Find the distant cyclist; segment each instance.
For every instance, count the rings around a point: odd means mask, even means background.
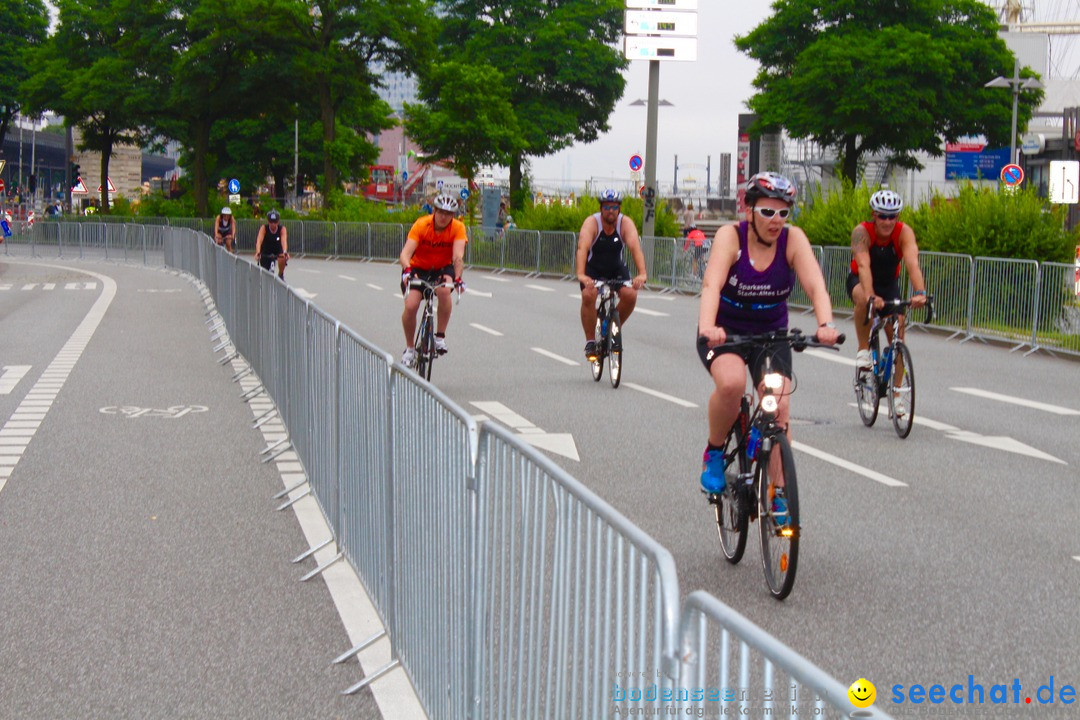
[[[903,199],[895,191],[884,189],[874,193],[868,201],[874,216],[871,221],[861,223],[854,228],[851,238],[852,259],[846,285],[848,293],[855,305],[855,322],[858,345],[856,363],[858,367],[870,368],[869,337],[870,327],[861,320],[866,317],[867,299],[874,298],[874,308],[881,310],[886,300],[898,300],[901,295],[899,283],[901,259],[907,267],[909,280],[914,290],[911,299],[912,307],[922,307],[926,301],[925,282],[919,264],[916,237],[911,227],[899,221],[898,216],[903,207]],[[901,318],[901,339],[904,326]]]
[[[215,240],[218,245],[223,245],[228,252],[234,252],[234,245],[236,233],[236,221],[229,206],[224,206],[215,221]]]
[[[419,289],[407,287],[409,280],[414,276],[434,284],[442,283],[451,284],[460,292],[464,290],[462,276],[467,235],[465,225],[455,217],[459,206],[456,199],[446,194],[440,194],[433,200],[433,214],[419,217],[411,228],[399,258],[402,270],[401,285],[405,297],[402,324],[407,346],[401,358],[402,364],[410,366],[415,358],[414,343],[417,313],[423,297]],[[438,299],[435,342],[436,351],[441,355],[448,351],[445,335],[452,311],[452,287],[442,287],[435,292]]]
[[[289,258],[287,236],[287,229],[281,224],[279,212],[272,209],[267,215],[267,223],[260,227],[256,240],[255,257],[260,266],[269,271],[276,261],[278,270],[278,276],[283,279],[286,265]]]
[[[608,280],[617,287],[619,300],[617,308],[623,326],[636,306],[637,291],[646,284],[647,276],[645,259],[637,229],[632,219],[621,213],[621,194],[613,189],[605,189],[599,195],[600,211],[585,220],[580,230],[576,255],[576,273],[581,291],[580,317],[586,340],[584,352],[590,363],[598,358],[595,339],[597,289],[594,280]],[[631,279],[630,272],[624,258],[624,248],[629,250],[634,260],[638,274]]]
[[[806,234],[799,228],[785,225],[796,199],[796,188],[788,178],[768,171],[752,176],[746,184],[744,219],[736,225],[724,225],[716,232],[703,282],[699,311],[697,349],[701,361],[716,384],[708,402],[708,440],[703,457],[702,490],[708,493],[721,493],[725,485],[723,445],[739,413],[748,368],[755,386],[760,390],[763,379],[765,349],[742,346],[724,346],[729,334],[748,335],[788,329],[787,299],[797,278],[812,303],[818,326],[816,333],[820,342],[831,345],[838,341],[828,289]],[[792,357],[790,346],[772,349],[771,369],[787,378],[780,396],[776,419],[789,434]],[[779,490],[773,512],[786,514],[786,503]]]

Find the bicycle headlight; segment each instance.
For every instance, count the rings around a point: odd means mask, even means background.
[[[763,379],[763,383],[768,390],[779,391],[783,386],[784,379],[780,373],[766,373]]]
[[[777,411],[778,403],[776,396],[769,394],[771,395],[765,395],[761,400],[761,407],[763,411],[770,413],[774,413]]]

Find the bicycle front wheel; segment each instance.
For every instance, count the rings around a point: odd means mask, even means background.
[[[431,368],[435,354],[434,341],[434,332],[431,317],[424,317],[418,332],[415,344],[416,352],[416,370],[420,376],[429,381],[431,376]]]
[[[906,438],[910,433],[913,424],[915,401],[915,385],[913,367],[910,352],[903,342],[894,343],[893,358],[894,365],[891,381],[888,388],[888,393],[890,412],[895,431],[901,439]]]
[[[789,439],[781,432],[773,437],[770,452],[758,459],[759,523],[763,568],[767,584],[773,597],[779,600],[786,598],[791,592],[796,576],[800,530],[798,494],[795,466]]]
[[[879,399],[877,378],[872,369],[861,368],[857,367],[854,382],[854,389],[859,413],[864,425],[869,427],[874,425],[878,414],[878,407]]]
[[[591,370],[593,379],[598,382],[602,377],[603,371],[605,338],[602,333],[601,322],[601,314],[598,314],[596,322],[594,335],[596,346],[597,359],[591,362]]]
[[[610,383],[613,388],[618,388],[621,380],[622,361],[622,347],[621,326],[618,312],[613,312],[605,340],[608,362]]]
[[[732,564],[738,564],[743,556],[746,544],[749,513],[747,498],[740,476],[748,471],[749,464],[744,451],[740,446],[741,436],[740,423],[738,419],[729,434],[725,444],[724,453],[727,464],[725,474],[725,488],[721,494],[709,497],[714,507],[720,544],[725,557]]]

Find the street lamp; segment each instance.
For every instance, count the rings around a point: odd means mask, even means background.
[[[1014,71],[1012,79],[999,76],[986,83],[984,87],[993,88],[1011,88],[1013,96],[1012,103],[1012,118],[1010,142],[1010,150],[1009,163],[1017,163],[1016,148],[1017,118],[1018,98],[1021,89],[1041,89],[1045,86],[1036,78],[1020,79],[1019,74],[1019,59],[1014,61]]]

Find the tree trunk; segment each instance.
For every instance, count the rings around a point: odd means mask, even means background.
[[[108,186],[109,168],[113,146],[111,138],[111,133],[105,132],[104,136],[111,139],[105,140],[101,151],[100,175],[101,179],[100,198],[100,207],[102,213],[108,213],[110,209]]]
[[[195,195],[196,213],[198,217],[208,217],[208,182],[206,165],[210,138],[211,120],[202,118],[195,119],[196,125],[194,134],[195,146],[193,173],[193,186]]]
[[[854,186],[857,181],[858,165],[860,152],[857,146],[857,137],[852,135],[845,138],[842,171],[842,177]]]
[[[519,152],[515,152],[511,159],[510,168],[510,204],[512,210],[521,210],[525,204],[522,195],[522,185],[523,171],[522,173],[523,155]]]
[[[327,81],[321,81],[319,89],[320,105],[320,112],[323,131],[323,147],[324,163],[323,174],[324,178],[322,187],[324,203],[330,195],[331,191],[337,187],[337,176],[330,149],[335,139],[335,123],[336,117]]]

